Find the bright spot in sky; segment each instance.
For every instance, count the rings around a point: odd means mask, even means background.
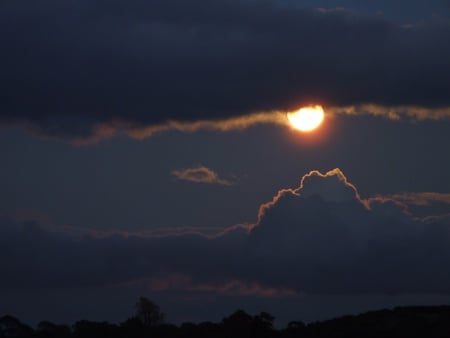
[[[297,111],[288,113],[287,117],[292,126],[298,130],[306,132],[311,131],[317,128],[322,122],[324,118],[324,111],[321,105],[314,106],[304,107]]]

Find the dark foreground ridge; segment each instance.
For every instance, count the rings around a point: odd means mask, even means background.
[[[157,305],[145,298],[141,298],[137,304],[136,315],[119,324],[81,320],[71,326],[65,325],[57,325],[47,321],[43,321],[34,329],[15,318],[7,315],[0,318],[0,337],[19,337],[26,338],[30,337],[53,338],[132,338],[159,337],[178,338],[191,337],[206,338],[223,337],[244,338],[295,337],[358,338],[371,337],[375,338],[424,337],[428,338],[441,337],[450,337],[450,306],[430,306],[398,307],[391,310],[382,310],[368,312],[354,316],[350,315],[324,321],[306,324],[301,321],[290,322],[285,328],[277,330],[273,326],[274,317],[264,311],[253,317],[240,309],[219,323],[205,322],[197,324],[191,323],[184,323],[178,326],[164,322],[164,317]]]

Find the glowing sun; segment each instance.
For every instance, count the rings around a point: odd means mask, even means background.
[[[297,129],[304,132],[312,131],[313,130],[320,126],[324,118],[324,111],[321,105],[314,106],[304,107],[296,111],[287,113],[287,117],[292,126]]]

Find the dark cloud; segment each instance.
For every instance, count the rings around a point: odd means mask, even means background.
[[[230,259],[237,259],[242,250],[243,241],[238,239],[244,236],[245,231],[235,231],[231,234],[209,239],[203,236],[189,234],[184,236],[152,237],[110,233],[102,236],[94,232],[82,235],[66,232],[50,232],[41,228],[38,224],[27,222],[19,226],[6,220],[2,220],[2,235],[0,239],[1,266],[5,269],[5,276],[0,283],[1,287],[14,288],[57,288],[102,286],[115,285],[145,278],[165,276],[174,273],[200,276],[209,273],[218,278],[225,276],[221,269],[230,264]]]
[[[281,190],[273,200],[261,207],[258,224],[234,226],[221,232],[202,235],[199,229],[176,232],[140,234],[89,232],[83,234],[66,228],[58,232],[46,230],[31,221],[20,225],[2,219],[0,242],[0,263],[3,272],[0,287],[10,289],[88,287],[143,284],[153,291],[183,290],[187,292],[269,296],[297,295],[304,292],[310,294],[392,294],[449,293],[450,277],[449,220],[443,217],[418,222],[405,213],[404,205],[392,199],[364,199],[338,168],[324,174],[314,170],[303,177],[299,188]]]
[[[272,275],[267,277],[274,281],[289,281],[289,285],[301,285],[305,290],[321,293],[390,293],[449,292],[447,288],[437,280],[448,280],[450,276],[443,267],[450,261],[450,252],[447,247],[450,236],[448,225],[441,223],[427,224],[413,220],[405,211],[405,206],[395,200],[387,199],[364,199],[360,197],[355,187],[349,183],[341,171],[336,169],[325,174],[314,171],[304,176],[300,188],[281,191],[273,201],[261,207],[259,224],[253,229],[250,239],[255,253],[260,260],[264,261]]]
[[[449,23],[443,18],[408,28],[378,16],[368,16],[345,10],[330,11],[303,9],[289,2],[220,0],[216,1],[195,0],[188,3],[180,0],[124,1],[53,1],[26,1],[5,1],[0,4],[0,38],[3,52],[0,58],[0,118],[5,122],[26,122],[41,134],[64,137],[87,138],[98,132],[98,124],[108,122],[130,127],[157,126],[169,120],[189,121],[222,119],[256,112],[293,109],[304,103],[319,102],[330,106],[343,106],[368,103],[430,107],[446,107],[450,105],[448,95],[450,68]]]

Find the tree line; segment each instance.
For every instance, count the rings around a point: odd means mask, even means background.
[[[136,312],[134,316],[119,324],[81,320],[72,325],[60,325],[47,321],[41,321],[35,329],[23,323],[17,318],[7,315],[0,317],[0,337],[31,338],[158,338],[186,338],[190,337],[203,338],[238,338],[242,337],[249,338],[371,338],[413,338],[417,337],[436,338],[450,337],[450,306],[432,306],[400,307],[390,310],[383,310],[367,312],[356,316],[350,315],[329,320],[311,323],[307,324],[301,321],[292,321],[286,327],[279,329],[274,328],[274,317],[265,311],[253,316],[242,310],[238,310],[218,323],[209,322],[195,323],[187,322],[177,326],[166,322],[165,317],[157,304],[142,296],[136,304]]]

